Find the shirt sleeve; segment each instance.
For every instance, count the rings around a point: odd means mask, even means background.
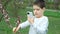
[[[41,23],[39,23],[38,25],[34,24],[36,23],[32,24],[32,28],[33,26],[35,30],[36,28],[37,32],[41,32],[41,33],[47,30],[48,26],[48,18],[44,18],[45,19],[42,19]]]
[[[28,20],[24,22],[20,24],[19,23],[19,27],[24,28],[30,25],[30,23],[28,21]]]

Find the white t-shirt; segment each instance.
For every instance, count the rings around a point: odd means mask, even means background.
[[[46,32],[48,29],[48,18],[45,16],[41,16],[43,17],[37,18],[35,16],[34,21],[34,23],[32,24],[29,23],[27,19],[27,21],[22,23],[22,24],[19,25],[19,27],[24,28],[30,25],[29,34],[46,34]]]

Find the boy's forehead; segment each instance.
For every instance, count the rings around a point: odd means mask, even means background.
[[[41,8],[37,5],[33,5],[33,8],[37,8],[36,9],[38,8],[39,9]]]

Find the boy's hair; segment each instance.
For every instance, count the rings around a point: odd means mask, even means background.
[[[45,7],[45,1],[43,0],[37,0],[32,4],[34,5],[38,5],[41,9]]]

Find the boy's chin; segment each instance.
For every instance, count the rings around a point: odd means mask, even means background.
[[[42,17],[42,15],[35,15],[36,18],[38,18]]]
[[[40,16],[36,15],[35,16],[36,18],[40,18]]]

